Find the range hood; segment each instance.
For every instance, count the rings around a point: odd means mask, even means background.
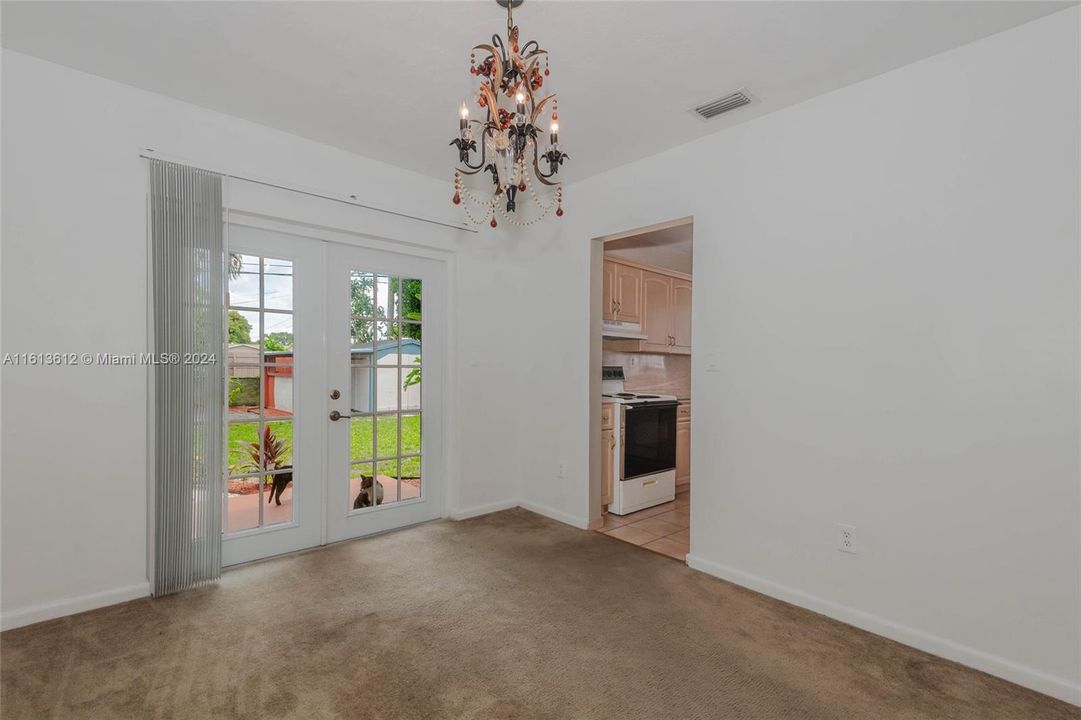
[[[614,321],[604,321],[602,329],[602,337],[606,339],[620,339],[643,340],[649,339],[646,335],[642,333],[641,327],[639,323],[634,323]]]

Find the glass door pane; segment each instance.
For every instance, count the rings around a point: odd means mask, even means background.
[[[252,530],[293,521],[293,408],[295,403],[293,381],[295,354],[293,328],[293,265],[291,260],[238,253],[230,255],[227,368],[228,392],[225,517],[224,530],[227,534]]]
[[[438,435],[427,432],[440,422],[429,414],[442,412],[440,388],[425,382],[422,393],[422,368],[440,367],[443,349],[443,305],[424,306],[425,292],[439,297],[445,289],[445,263],[431,259],[332,243],[328,247],[328,371],[330,403],[327,514],[328,537],[332,540],[354,537],[441,516],[441,487],[428,477],[442,460],[442,448]],[[429,337],[437,338],[433,345],[426,345]]]
[[[361,268],[350,272],[350,330],[352,343],[349,349],[350,449],[349,493],[346,499],[348,512],[363,511],[423,496],[420,470],[422,455],[419,439],[419,426],[422,409],[419,394],[422,314],[421,301],[422,280],[384,274]],[[403,422],[410,435],[402,439]],[[405,454],[409,454],[408,463],[402,461]],[[402,412],[410,412],[404,421]],[[409,314],[407,323],[403,311]]]

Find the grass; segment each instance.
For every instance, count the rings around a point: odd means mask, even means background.
[[[255,471],[248,452],[249,444],[257,441],[259,430],[257,422],[230,423],[228,445],[228,459],[230,474],[246,473]],[[372,473],[373,443],[373,417],[351,419],[350,460],[355,461],[366,460],[370,462],[357,465],[353,472],[368,475]],[[392,457],[398,455],[397,416],[380,416],[376,427],[378,443],[377,457]],[[420,451],[421,419],[419,415],[403,415],[401,425],[402,429],[401,446],[403,454]],[[293,438],[293,422],[288,420],[267,421],[273,433],[285,441],[286,446],[280,461],[282,465],[292,464]],[[401,460],[401,473],[403,477],[419,477],[421,462],[419,456]],[[397,472],[396,461],[380,461],[378,474],[393,476]]]

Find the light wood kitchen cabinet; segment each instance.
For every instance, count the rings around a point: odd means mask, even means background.
[[[672,349],[677,352],[690,353],[691,345],[692,282],[674,276],[671,280],[671,333],[673,338]]]
[[[642,342],[642,351],[690,354],[690,344],[691,282],[683,279],[648,271],[643,271],[643,292],[642,331],[648,338]]]
[[[691,441],[689,407],[688,412],[677,414],[676,445],[676,486],[690,484],[690,445]],[[682,403],[679,409],[683,409]]]
[[[603,264],[602,300],[603,301],[603,320],[639,323],[641,317],[642,269],[629,266],[612,260],[604,259]]]
[[[615,446],[614,429],[615,412],[619,409],[617,403],[603,403],[601,415],[602,489],[602,497],[601,502],[602,506],[609,504],[612,500],[614,477],[614,450]]]
[[[623,261],[605,259],[603,263],[603,316],[606,321],[640,322],[643,340],[612,339],[607,341],[606,349],[628,352],[647,352],[671,354],[691,354],[692,281],[686,276],[659,268],[654,269]]]
[[[616,308],[615,319],[622,322],[641,323],[643,271],[638,268],[616,263],[615,268],[615,292]]]
[[[648,351],[667,352],[670,347],[669,318],[671,285],[670,277],[647,271],[643,275],[642,331],[648,338],[642,342],[642,349]]]
[[[615,445],[613,428],[602,430],[601,435],[602,465],[602,497],[601,502],[602,506],[611,504],[613,496],[614,469],[613,454]]]
[[[610,429],[614,428],[614,417],[617,404],[612,402],[602,404],[601,421],[601,429]]]
[[[604,259],[603,264],[602,300],[603,310],[603,319],[606,321],[612,321],[616,319],[615,315],[616,305],[616,282],[615,278],[616,270],[616,263]]]

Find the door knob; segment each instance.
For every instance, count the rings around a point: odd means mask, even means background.
[[[344,415],[336,410],[330,411],[329,417],[331,421],[337,421],[341,419],[346,418],[346,419],[351,417],[351,415]]]

